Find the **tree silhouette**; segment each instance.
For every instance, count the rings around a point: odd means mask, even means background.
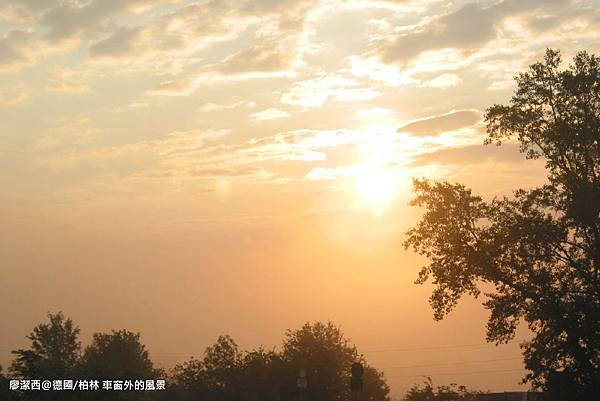
[[[134,380],[156,379],[162,376],[161,372],[154,368],[145,346],[140,341],[140,334],[124,330],[114,331],[110,333],[94,333],[92,342],[85,350],[82,357],[80,367],[80,376],[85,379],[93,380]],[[149,396],[142,391],[126,391],[122,392],[98,391],[86,395],[86,399],[125,399],[130,400],[145,399]]]
[[[367,365],[364,370],[363,382],[363,389],[360,398],[361,401],[389,401],[389,396],[390,388],[385,379],[384,374],[371,366]]]
[[[16,401],[18,398],[18,393],[9,389],[9,379],[3,374],[3,370],[0,364],[0,400],[11,401]]]
[[[499,143],[515,136],[527,158],[545,158],[549,184],[531,190],[519,189],[511,196],[485,202],[461,184],[416,182],[414,205],[426,207],[426,212],[416,226],[409,231],[406,244],[431,261],[422,269],[417,282],[422,284],[431,277],[436,285],[430,299],[435,319],[441,319],[451,311],[464,293],[479,296],[481,283],[493,284],[495,291],[488,293],[484,304],[491,312],[487,327],[487,340],[502,343],[513,338],[519,321],[524,320],[534,335],[533,340],[522,345],[526,368],[531,372],[523,379],[551,394],[555,400],[600,400],[600,222],[600,59],[584,52],[578,54],[568,69],[560,70],[561,59],[559,52],[548,49],[544,60],[530,66],[528,71],[516,77],[517,89],[509,105],[495,105],[488,109],[485,116],[489,136],[485,143]]]
[[[78,340],[79,328],[73,324],[72,320],[65,318],[63,314],[60,312],[56,314],[48,314],[49,322],[37,325],[27,337],[31,342],[30,349],[20,349],[12,352],[16,357],[10,367],[10,373],[15,377],[21,379],[51,380],[72,377],[75,372],[80,352],[80,344]],[[29,400],[36,400],[40,399],[47,400],[64,400],[73,399],[75,395],[67,394],[62,395],[52,392],[24,392],[23,398]]]
[[[201,359],[190,358],[190,360],[175,366],[172,371],[169,378],[170,384],[167,388],[165,394],[161,399],[172,401],[184,401],[191,400],[195,398],[207,399],[208,391],[209,393],[206,377],[206,370]]]
[[[265,401],[278,399],[278,382],[277,378],[281,371],[280,357],[273,351],[267,351],[261,348],[253,351],[242,353],[233,339],[229,336],[220,336],[214,344],[206,349],[203,360],[193,358],[174,367],[172,374],[173,387],[166,399],[183,400],[191,400],[200,397],[207,400],[258,400]]]
[[[308,387],[303,395],[306,400],[345,400],[350,398],[350,368],[353,362],[360,360],[355,348],[343,335],[340,329],[331,323],[317,323],[312,324],[308,323],[296,330],[289,330],[286,334],[281,352],[260,348],[247,352],[241,352],[233,340],[228,336],[221,336],[214,345],[207,348],[203,359],[192,358],[188,361],[175,367],[171,376],[172,386],[165,395],[165,400],[183,401],[199,399],[210,400],[264,401],[297,400],[299,395],[297,384],[298,374],[301,369],[307,372]],[[364,385],[361,400],[368,401],[389,401],[389,389],[382,374],[372,367],[366,365],[364,377]]]
[[[307,323],[297,330],[288,330],[284,340],[282,356],[285,361],[291,365],[293,375],[289,379],[295,382],[299,369],[305,370],[307,374],[308,386],[306,393],[306,398],[320,400],[344,400],[349,399],[350,390],[348,384],[350,380],[350,366],[359,358],[356,348],[345,339],[340,329],[330,322],[326,323],[317,322],[313,324]]]
[[[214,344],[206,348],[202,359],[192,358],[174,367],[168,376],[166,391],[116,391],[108,390],[86,391],[8,391],[8,379],[0,371],[0,400],[125,400],[190,401],[194,400],[215,401],[271,401],[296,400],[298,396],[297,379],[300,368],[307,371],[309,386],[305,399],[323,401],[346,400],[349,395],[350,367],[354,361],[363,360],[338,327],[330,323],[316,323],[287,331],[281,352],[260,347],[251,351],[241,351],[231,336],[221,335]],[[97,380],[101,386],[103,380],[139,380],[165,378],[166,374],[153,366],[146,347],[140,340],[140,334],[124,330],[94,334],[91,344],[80,354],[80,344],[77,340],[79,330],[71,321],[59,313],[48,315],[51,322],[38,325],[28,337],[32,342],[31,349],[12,351],[17,357],[10,368],[15,378],[49,380]],[[362,361],[365,365],[362,401],[389,401],[389,388],[382,373]]]
[[[280,396],[282,393],[282,384],[284,377],[288,377],[290,369],[285,363],[279,354],[273,350],[267,350],[261,347],[255,350],[244,353],[240,360],[240,376],[238,384],[241,391],[242,399],[248,401],[276,401],[281,400]]]
[[[477,392],[468,390],[465,386],[461,386],[456,384],[451,384],[448,386],[439,386],[434,388],[431,378],[429,378],[421,385],[414,385],[406,394],[403,399],[403,401],[475,401]]]

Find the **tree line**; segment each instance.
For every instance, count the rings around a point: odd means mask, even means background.
[[[0,399],[13,401],[44,400],[124,400],[177,401],[199,400],[214,401],[274,401],[297,400],[300,394],[297,385],[299,370],[305,370],[308,384],[301,397],[307,400],[344,401],[350,398],[350,367],[356,360],[365,365],[361,401],[389,401],[389,388],[382,372],[369,365],[338,327],[331,323],[307,323],[300,328],[286,331],[280,350],[261,347],[248,351],[242,351],[230,336],[222,335],[199,356],[194,357],[167,370],[156,367],[145,345],[141,342],[140,333],[122,330],[94,334],[89,345],[82,347],[79,337],[80,329],[62,313],[48,314],[48,322],[38,324],[27,337],[30,342],[29,348],[13,351],[14,359],[8,369],[8,375],[3,375],[0,367]],[[165,379],[167,384],[165,391],[71,391],[9,391],[9,379],[45,380],[62,379],[103,380]]]

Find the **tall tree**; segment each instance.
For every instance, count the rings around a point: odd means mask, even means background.
[[[349,399],[350,368],[353,362],[357,361],[359,357],[356,349],[344,336],[341,330],[331,322],[327,323],[317,322],[313,324],[308,323],[297,330],[287,332],[284,342],[282,356],[291,368],[287,381],[288,388],[295,390],[295,382],[299,371],[304,369],[308,383],[305,396],[309,399],[326,400],[342,400]]]
[[[210,395],[212,399],[227,400],[231,400],[235,399],[238,392],[237,379],[239,375],[240,361],[240,352],[236,343],[229,335],[223,335],[217,339],[216,343],[206,349],[203,361],[203,365],[206,372],[206,379]]]
[[[223,335],[218,337],[217,341],[205,350],[203,359],[192,358],[188,361],[175,366],[172,373],[173,387],[170,391],[169,399],[180,400],[193,400],[199,398],[207,400],[232,400],[238,398],[241,390],[239,385],[241,368],[241,354],[235,341],[229,335]]]
[[[186,401],[196,399],[207,399],[209,392],[206,375],[206,370],[204,366],[203,361],[192,357],[187,361],[176,365],[171,372],[170,377],[170,384],[167,388],[161,399],[172,401]]]
[[[372,366],[366,365],[364,371],[363,382],[363,389],[360,398],[361,401],[389,401],[389,396],[390,388],[385,379],[383,372],[379,371]]]
[[[64,378],[71,373],[77,362],[80,350],[80,344],[78,337],[80,330],[73,323],[71,319],[66,319],[60,311],[56,314],[48,314],[49,323],[42,323],[35,327],[27,337],[31,342],[30,348],[11,351],[16,357],[10,368],[12,374],[20,378],[29,379],[41,379]]]
[[[426,211],[418,224],[410,230],[405,244],[428,258],[430,263],[422,268],[417,283],[425,283],[431,276],[436,287],[430,299],[435,319],[441,319],[451,311],[464,294],[479,295],[482,283],[493,285],[495,290],[489,293],[484,304],[491,312],[487,327],[487,340],[499,343],[511,340],[520,321],[525,320],[534,335],[532,340],[522,345],[526,367],[530,372],[523,380],[549,393],[557,400],[600,400],[600,58],[584,52],[578,53],[569,67],[562,70],[559,51],[547,50],[544,60],[530,66],[529,70],[516,76],[517,90],[508,105],[495,105],[488,109],[485,116],[489,136],[485,144],[502,142],[516,136],[527,159],[545,158],[548,183],[538,188],[517,190],[512,197],[484,201],[461,184],[415,182],[416,197],[412,204],[425,207]]]
[[[140,340],[140,334],[124,330],[114,331],[110,333],[94,333],[92,342],[85,350],[82,357],[80,369],[80,374],[84,379],[105,380],[143,380],[160,378],[161,372],[155,369],[144,344]],[[97,391],[86,395],[87,399],[99,399],[103,400],[124,399],[130,400],[145,399],[149,396],[140,391],[126,391],[122,392],[106,391]]]
[[[29,349],[20,349],[11,352],[16,356],[10,367],[11,374],[19,379],[42,380],[65,379],[72,378],[75,373],[80,353],[80,344],[78,340],[79,328],[73,324],[72,320],[65,317],[62,312],[55,314],[48,314],[49,322],[37,325],[27,337],[31,342]],[[66,394],[61,395],[56,392],[46,392],[30,391],[22,393],[24,398],[34,400],[40,399],[49,400],[62,400],[73,399],[76,395]]]
[[[285,377],[290,376],[285,373],[290,370],[281,357],[281,355],[273,350],[267,350],[261,347],[255,350],[244,353],[240,360],[240,375],[238,383],[239,387],[242,391],[242,400],[249,401],[277,401],[282,400],[280,396],[283,392],[282,385]]]

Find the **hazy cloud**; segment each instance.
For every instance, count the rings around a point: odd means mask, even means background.
[[[217,70],[226,73],[237,73],[259,71],[278,71],[287,69],[291,60],[292,54],[279,48],[276,44],[261,44],[241,50],[228,56],[217,66]]]
[[[133,12],[155,4],[168,2],[168,0],[92,0],[82,5],[77,3],[65,3],[52,9],[43,15],[41,20],[41,24],[48,27],[49,30],[46,36],[49,40],[58,41],[70,38],[92,28],[103,24],[112,17],[127,12]]]
[[[3,37],[0,38],[0,70],[14,69],[20,67],[34,63],[35,57],[34,53],[38,45],[38,44],[34,36],[31,32],[22,30],[12,30]]]
[[[133,48],[132,43],[134,39],[138,37],[140,30],[139,28],[132,28],[122,27],[109,37],[93,44],[90,48],[90,53],[94,56],[114,56],[125,55],[131,52]]]
[[[284,118],[289,117],[291,113],[275,108],[270,108],[251,114],[251,117],[257,120],[268,120]]]
[[[91,89],[88,79],[84,74],[76,71],[64,70],[54,73],[50,78],[47,87],[48,91],[72,93],[85,93],[90,91]]]
[[[438,135],[443,132],[457,130],[463,128],[472,126],[479,122],[481,118],[480,112],[476,110],[459,110],[440,115],[430,117],[413,121],[404,125],[398,129],[398,132],[410,133],[410,134],[418,136],[431,136]]]
[[[0,106],[4,107],[9,106],[14,106],[22,103],[29,99],[30,95],[30,91],[23,81],[18,81],[13,84],[0,87]]]
[[[295,82],[287,91],[283,93],[280,99],[282,103],[300,106],[304,108],[311,108],[320,106],[330,99],[350,102],[371,100],[379,96],[380,92],[372,88],[363,86],[361,82],[355,79],[335,74],[330,74],[314,79]]]
[[[413,160],[415,165],[424,165],[434,163],[449,165],[463,165],[478,164],[493,161],[493,162],[516,163],[521,162],[526,160],[524,156],[519,150],[519,144],[506,143],[501,146],[485,146],[482,144],[457,147],[442,148],[434,152],[424,154],[417,157]]]
[[[496,37],[499,26],[505,18],[523,13],[536,11],[536,8],[568,4],[569,0],[552,0],[548,1],[538,0],[525,1],[517,0],[505,0],[488,7],[483,7],[475,2],[467,4],[450,13],[428,17],[424,24],[411,31],[399,34],[395,39],[380,46],[380,52],[384,61],[406,63],[411,61],[425,51],[451,48],[468,51],[477,49]]]

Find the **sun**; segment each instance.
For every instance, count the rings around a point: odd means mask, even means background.
[[[360,198],[377,214],[382,214],[390,203],[402,181],[399,172],[385,167],[372,162],[373,163],[365,163],[356,167],[355,178],[355,184],[356,190]]]

